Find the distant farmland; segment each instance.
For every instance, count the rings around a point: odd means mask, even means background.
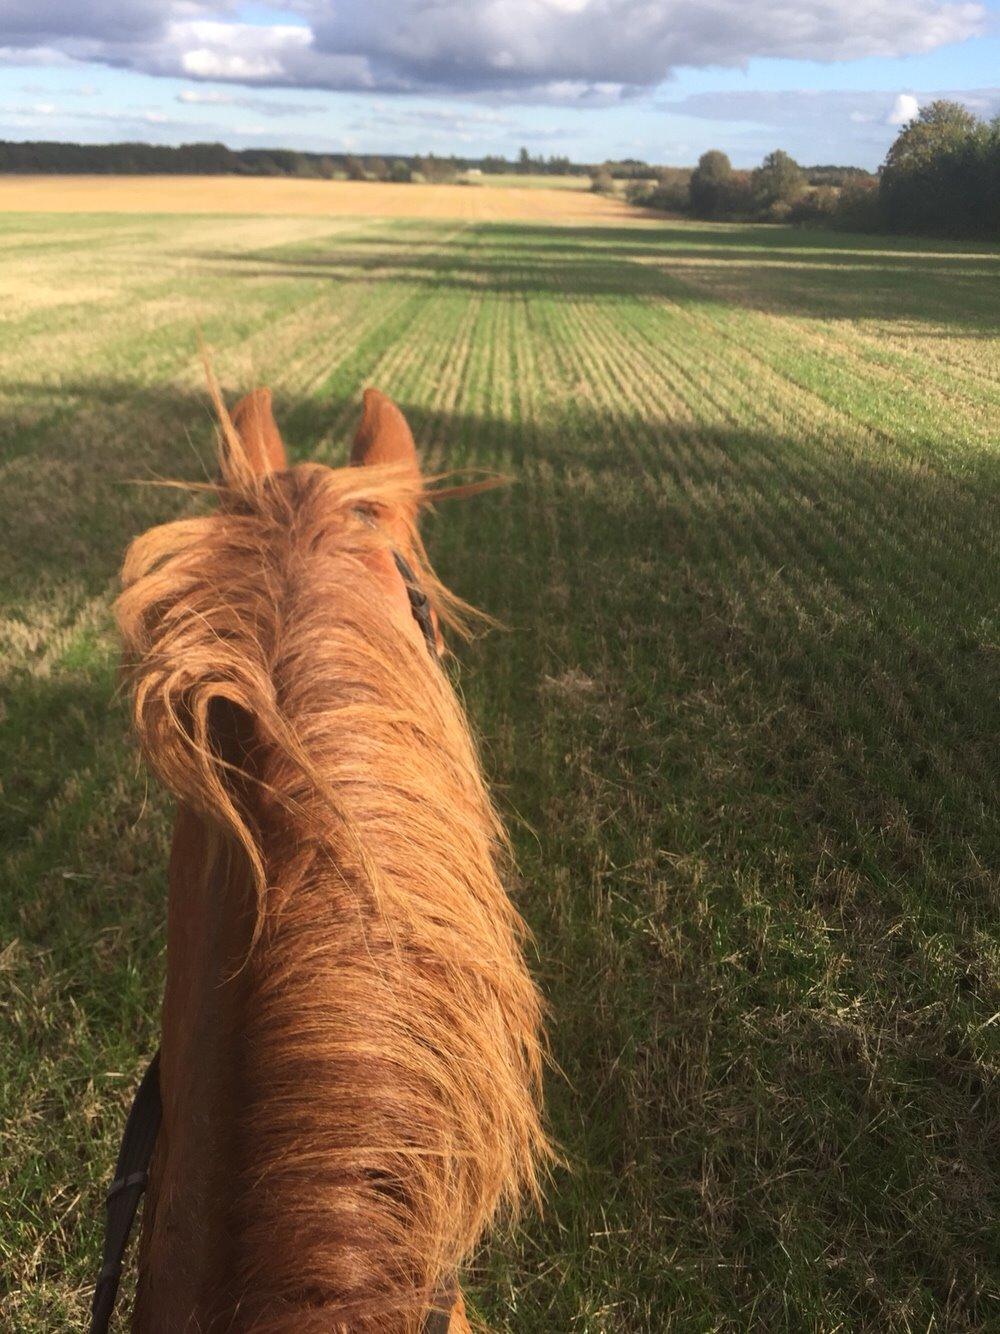
[[[587,178],[555,177],[549,185],[544,177],[515,176],[493,179],[485,175],[463,183],[437,185],[233,176],[0,176],[0,211],[171,213],[217,213],[401,217],[495,221],[522,219],[543,222],[621,222],[633,212],[619,199],[589,193]]]
[[[506,1334],[983,1331],[1000,1327],[1000,1021],[1000,827],[998,823],[1000,250],[756,227],[631,222],[623,205],[570,191],[397,186],[398,210],[453,208],[452,219],[326,217],[371,211],[390,186],[277,183],[325,199],[296,217],[246,216],[275,182],[187,183],[169,202],[193,208],[196,188],[242,217],[8,213],[0,218],[0,407],[4,830],[0,911],[1,1325],[35,1334],[81,1325],[98,1256],[102,1196],[134,1080],[157,1041],[169,804],[145,780],[126,741],[108,610],[123,549],[133,534],[195,502],[133,480],[204,476],[212,431],[194,345],[201,329],[229,396],[266,382],[295,455],[342,463],[364,384],[379,384],[405,407],[431,469],[479,467],[510,476],[506,490],[442,507],[425,532],[441,575],[506,626],[461,651],[461,683],[520,854],[519,901],[537,934],[537,972],[552,1007],[551,1123],[570,1167],[555,1174],[544,1217],[490,1246],[470,1284],[477,1311]],[[66,207],[165,207],[142,180],[70,182],[0,181],[1,206],[62,196]]]

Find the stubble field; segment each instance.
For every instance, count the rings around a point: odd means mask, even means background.
[[[98,1258],[102,1195],[132,1087],[157,1039],[169,806],[138,770],[118,697],[109,610],[122,551],[131,536],[193,502],[132,479],[202,477],[213,433],[194,348],[201,329],[229,397],[265,381],[295,455],[342,462],[364,384],[391,392],[407,411],[430,469],[488,467],[513,479],[505,490],[441,508],[425,534],[441,574],[506,626],[461,651],[461,684],[520,855],[519,901],[537,936],[536,972],[551,1004],[550,1124],[565,1153],[542,1217],[490,1245],[470,1279],[475,1307],[494,1329],[515,1334],[687,1331],[983,1331],[1000,1327],[1000,1084],[1000,840],[997,823],[999,251],[758,227],[629,222],[376,218],[0,215],[0,527],[3,833],[0,910],[0,1324],[23,1332],[80,1328]]]
[[[286,215],[404,217],[466,221],[528,220],[543,222],[603,223],[628,219],[630,211],[620,198],[589,193],[587,178],[505,176],[436,185],[253,177],[107,176],[9,176],[0,176],[0,211],[81,212]]]

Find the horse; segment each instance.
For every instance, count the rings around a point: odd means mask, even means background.
[[[492,1224],[538,1193],[549,1149],[541,1117],[542,1005],[525,961],[526,928],[504,887],[510,846],[485,782],[469,726],[442,661],[443,628],[461,631],[471,610],[435,577],[418,533],[418,515],[440,492],[422,476],[411,430],[398,406],[376,389],[368,389],[347,465],[289,464],[267,389],[255,390],[228,413],[210,376],[219,423],[218,480],[195,485],[215,496],[214,508],[148,530],[126,552],[116,610],[133,728],[144,762],[177,801],[169,867],[166,972],[159,1067],[162,1112],[143,1213],[132,1328],[140,1333],[415,1334],[432,1328],[470,1330],[457,1278]]]

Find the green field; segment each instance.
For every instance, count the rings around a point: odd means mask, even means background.
[[[390,391],[406,409],[430,468],[485,466],[513,479],[505,490],[442,507],[425,532],[443,577],[506,625],[462,651],[462,687],[520,855],[518,898],[537,935],[536,970],[551,1007],[550,1121],[569,1165],[554,1176],[544,1216],[493,1242],[469,1281],[477,1311],[506,1334],[685,1331],[983,1331],[1000,1329],[1000,830],[997,822],[1000,250],[747,226],[649,225],[617,228],[294,219],[0,216],[0,574],[4,591],[0,1000],[0,1327],[23,1332],[79,1328],[98,1256],[102,1198],[131,1089],[157,1039],[169,810],[128,747],[109,613],[121,553],[132,535],[195,502],[132,479],[199,478],[210,465],[212,425],[195,348],[200,327],[229,397],[267,381],[295,455],[342,462],[365,383]]]

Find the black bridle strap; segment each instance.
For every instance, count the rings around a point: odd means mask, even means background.
[[[438,642],[429,600],[420,586],[414,572],[409,564],[399,552],[393,549],[392,556],[406,588],[412,614],[422,632],[429,651],[434,658],[438,657]]]
[[[115,1177],[106,1195],[107,1210],[101,1269],[93,1296],[90,1334],[103,1334],[107,1331],[117,1295],[127,1245],[140,1198],[148,1182],[149,1167],[160,1124],[162,1111],[159,1081],[159,1053],[157,1051],[143,1077],[129,1113],[116,1165]]]

